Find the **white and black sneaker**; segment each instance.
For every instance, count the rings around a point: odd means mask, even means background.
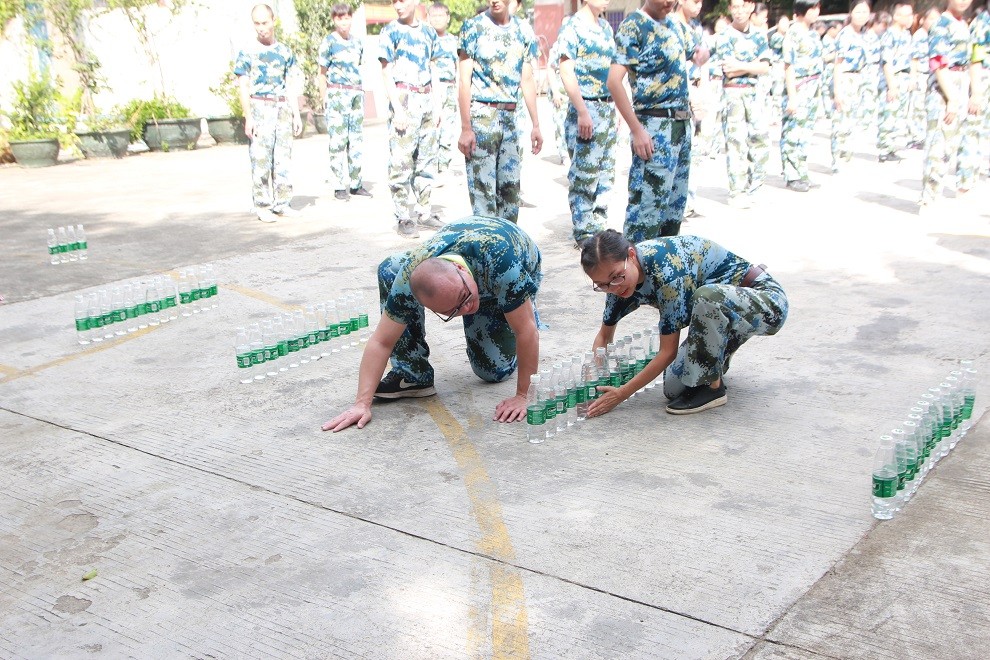
[[[379,384],[374,396],[383,399],[416,398],[432,396],[437,393],[432,382],[423,384],[407,381],[399,374],[394,371],[390,371],[382,380]]]

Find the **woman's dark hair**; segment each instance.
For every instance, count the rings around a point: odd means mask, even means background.
[[[865,4],[872,12],[872,6],[870,0],[851,0],[849,8],[850,14],[855,8],[861,4]]]
[[[608,229],[597,233],[585,241],[581,251],[581,265],[585,272],[595,268],[603,261],[620,261],[625,259],[632,244],[623,234],[612,229]]]
[[[822,0],[794,0],[793,7],[794,15],[796,16],[803,17],[813,8],[820,6]]]
[[[757,2],[754,6],[753,14],[769,13],[768,7],[765,3]]]
[[[353,15],[353,9],[348,5],[344,3],[339,3],[334,5],[331,10],[331,16],[334,18],[340,17],[345,15],[349,16]]]

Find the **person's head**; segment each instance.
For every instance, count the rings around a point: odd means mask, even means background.
[[[730,24],[730,20],[726,17],[721,15],[716,18],[713,28],[713,33],[717,35],[721,34]]]
[[[591,10],[596,15],[600,16],[608,7],[610,0],[583,0],[583,4]]]
[[[416,17],[416,12],[419,5],[419,0],[392,0],[392,4],[393,8],[396,12],[399,22],[406,24],[414,22]]]
[[[251,13],[252,22],[259,42],[268,45],[274,42],[274,13],[270,6],[266,4],[258,4],[253,7]]]
[[[443,2],[435,2],[428,8],[428,19],[432,27],[441,35],[445,34],[450,22],[450,13],[448,8]]]
[[[702,0],[679,0],[678,6],[686,18],[691,19],[695,19],[700,15],[702,8]]]
[[[947,0],[947,10],[957,18],[961,18],[966,12],[972,4],[972,0]]]
[[[337,3],[331,9],[331,14],[336,31],[344,36],[349,35],[352,23],[352,9],[349,5],[342,3]]]
[[[620,232],[609,229],[597,233],[585,242],[581,252],[581,264],[584,271],[592,280],[592,286],[598,291],[610,293],[626,299],[633,294],[642,277],[642,273],[635,248]]]
[[[496,22],[502,22],[508,20],[510,13],[510,7],[509,0],[488,0],[489,13]]]
[[[925,13],[922,19],[920,27],[923,27],[926,31],[930,31],[932,27],[938,19],[941,13],[937,8],[931,6]]]
[[[893,6],[892,13],[892,22],[900,29],[909,29],[913,23],[914,17],[913,5],[907,0],[897,0]]]
[[[643,11],[653,18],[658,20],[664,18],[677,7],[677,0],[644,0],[642,7]]]
[[[751,16],[750,22],[753,27],[762,30],[768,30],[769,11],[768,7],[765,3],[757,2],[754,6],[753,12]]]
[[[878,35],[883,34],[888,28],[892,22],[892,16],[888,12],[882,11],[876,13],[868,23],[868,27]]]
[[[813,24],[820,14],[820,0],[794,0],[793,7],[795,18],[801,20],[807,25]]]
[[[833,21],[828,24],[825,34],[827,36],[834,39],[838,34],[841,28],[841,24],[837,21]]]
[[[476,313],[479,308],[479,294],[477,284],[471,274],[463,265],[442,258],[432,258],[424,261],[414,268],[410,278],[410,288],[415,299],[426,308],[432,311],[445,321],[455,317]]]
[[[743,30],[748,25],[754,9],[754,3],[750,0],[730,0],[729,5],[729,11],[732,18],[732,23],[735,28]]]
[[[872,10],[869,0],[852,0],[848,17],[848,22],[851,27],[857,31],[862,30],[869,20]]]
[[[781,15],[778,19],[776,24],[777,32],[785,35],[790,26],[791,20],[787,15]]]

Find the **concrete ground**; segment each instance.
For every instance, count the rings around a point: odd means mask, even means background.
[[[246,148],[219,147],[33,170],[0,167],[0,295],[0,656],[492,658],[985,658],[990,650],[990,478],[990,429],[978,423],[893,521],[879,523],[870,516],[870,472],[878,437],[900,423],[915,400],[966,357],[987,372],[990,264],[986,186],[917,218],[921,154],[911,151],[903,163],[879,165],[867,138],[846,171],[830,175],[824,133],[812,142],[812,173],[822,186],[804,195],[785,191],[774,154],[767,186],[753,211],[729,211],[722,160],[705,160],[697,170],[702,215],[683,226],[769,268],[789,293],[792,313],[780,335],[750,341],[732,361],[727,406],[695,416],[670,417],[656,388],[539,446],[526,443],[524,425],[491,422],[494,407],[515,386],[480,384],[467,366],[459,323],[427,322],[439,396],[375,406],[372,424],[331,436],[319,426],[354,400],[360,348],[348,348],[262,383],[239,385],[232,348],[236,327],[350,291],[376,294],[375,266],[385,255],[412,245],[394,233],[386,182],[384,125],[367,129],[365,171],[375,198],[337,202],[324,182],[326,137],[300,139],[294,152],[297,217],[268,226],[250,216]],[[551,158],[552,140],[542,155],[525,161],[521,226],[537,240],[544,254],[542,363],[585,350],[597,331],[603,301],[580,271],[569,233],[565,170]],[[198,264],[213,264],[220,280],[219,308],[101,343],[79,346],[73,328],[73,295]],[[88,261],[49,266],[44,230],[69,223],[85,223],[91,248]],[[463,176],[449,178],[433,199],[450,220],[470,211]],[[629,155],[622,148],[609,222],[621,228]],[[655,311],[639,310],[619,327],[625,332],[655,322]],[[979,386],[974,418],[986,411],[986,378]]]

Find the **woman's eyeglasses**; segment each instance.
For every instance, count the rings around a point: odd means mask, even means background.
[[[606,292],[610,289],[619,286],[625,282],[626,278],[626,272],[628,264],[628,255],[624,261],[624,265],[621,273],[615,277],[609,282],[607,284],[595,282],[592,283],[593,290],[597,292]]]

